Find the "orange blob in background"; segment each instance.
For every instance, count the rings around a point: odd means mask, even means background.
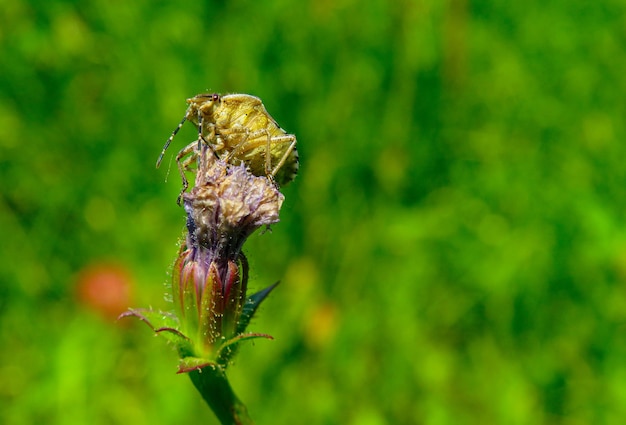
[[[76,289],[77,299],[80,304],[104,317],[107,320],[114,321],[122,313],[128,309],[131,304],[132,296],[132,279],[128,270],[122,266],[102,263],[97,263],[86,267],[80,272],[77,278],[77,285]]]

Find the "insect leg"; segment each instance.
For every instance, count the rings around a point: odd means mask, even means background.
[[[280,169],[286,162],[289,156],[290,156],[296,145],[296,140],[295,136],[291,135],[287,135],[279,138],[281,139],[285,138],[285,142],[291,141],[289,146],[278,163],[274,168],[271,173],[272,178],[276,174]],[[275,143],[277,138],[274,139]]]
[[[159,168],[165,153],[171,143],[173,139],[182,127],[185,122],[187,119],[187,115],[186,113],[182,120],[172,134],[168,139],[165,144],[160,155],[159,156],[156,163],[156,168]]]
[[[268,176],[270,175],[270,171],[272,166],[271,161],[271,137],[270,132],[266,129],[264,129],[265,132],[267,137],[266,152],[265,170],[265,174]],[[272,177],[275,175],[271,173]]]
[[[290,155],[292,155],[296,145],[296,139],[294,135],[289,134],[285,134],[280,136],[274,136],[270,138],[270,146],[289,144],[276,165],[272,169],[271,162],[265,174],[271,179],[273,178],[289,159]],[[251,151],[257,148],[261,148],[265,150],[269,153],[270,162],[271,160],[271,150],[267,149],[267,140],[264,136],[265,134],[265,130],[259,130],[249,134],[250,137],[246,145],[246,150]],[[297,156],[295,159],[297,164]]]
[[[204,118],[202,113],[199,108],[198,113],[198,142],[197,147],[199,152],[201,151],[201,147],[202,141],[212,151],[215,157],[219,159],[219,157],[217,153],[209,141],[205,138],[203,128]],[[209,138],[211,140],[215,139],[215,125],[212,123],[209,124],[210,129]]]
[[[237,157],[242,149],[248,141],[250,133],[249,128],[238,128],[234,129],[231,129],[231,131],[221,133],[224,135],[230,135],[227,133],[234,134],[238,134],[236,133],[242,134],[243,140],[239,141],[234,147],[228,154],[225,159],[225,162],[229,163],[232,159]]]
[[[176,160],[183,187],[177,199],[177,204],[180,205],[183,193],[186,191],[189,186],[189,183],[186,177],[185,172],[196,157],[197,153],[195,150],[196,146],[196,142],[194,141],[181,150],[176,156]],[[183,160],[182,159],[190,154],[192,154]]]

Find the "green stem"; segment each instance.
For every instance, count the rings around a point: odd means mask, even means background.
[[[206,402],[220,421],[222,425],[253,425],[253,420],[249,417],[246,406],[240,401],[234,393],[229,383],[223,370],[218,366],[214,367],[206,367],[202,369],[189,372],[191,380]]]

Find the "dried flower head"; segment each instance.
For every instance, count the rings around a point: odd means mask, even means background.
[[[264,225],[269,225],[279,221],[279,213],[284,197],[267,178],[254,176],[248,172],[244,165],[235,166],[227,164],[206,153],[201,158],[194,188],[183,196],[184,207],[188,215],[187,223],[189,235],[187,245],[196,250],[206,250],[222,259],[236,259],[244,242],[255,230]]]

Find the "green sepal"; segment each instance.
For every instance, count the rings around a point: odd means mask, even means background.
[[[165,312],[152,310],[153,309],[130,309],[122,314],[118,317],[118,320],[122,318],[134,316],[143,321],[154,331],[163,328],[167,328],[178,329],[178,320],[173,314]]]
[[[214,369],[219,367],[216,363],[203,358],[193,357],[189,356],[181,359],[179,363],[179,368],[177,372],[179,374],[192,372],[192,371],[204,369],[208,367]]]
[[[232,357],[236,352],[239,343],[253,339],[264,338],[272,340],[274,339],[271,335],[267,334],[259,333],[248,333],[246,334],[240,334],[223,343],[220,347],[217,354],[217,363],[224,368],[226,368],[229,362]]]
[[[214,345],[220,336],[221,332],[223,313],[223,303],[222,283],[215,263],[210,263],[205,280],[198,285],[203,288],[201,295],[199,307],[199,325],[197,329],[196,342],[197,346],[202,347],[198,354],[203,355],[209,355],[214,352]]]
[[[129,317],[135,317],[146,323],[157,335],[162,335],[177,348],[181,356],[188,355],[193,352],[192,342],[183,333],[178,330],[178,321],[175,316],[169,313],[147,309],[132,309],[121,314],[118,319]]]
[[[248,297],[243,307],[241,315],[237,325],[236,334],[242,334],[244,333],[259,305],[280,282],[276,282],[276,283],[264,289],[263,289]]]

